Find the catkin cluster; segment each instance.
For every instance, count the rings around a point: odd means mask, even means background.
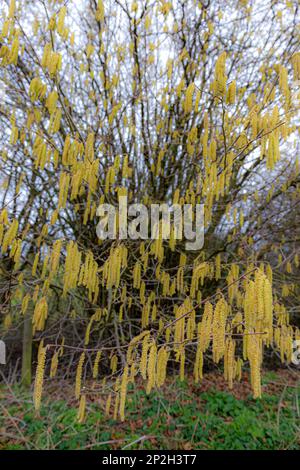
[[[44,376],[46,357],[47,347],[43,347],[43,343],[40,343],[38,354],[38,362],[36,372],[33,397],[35,409],[39,411],[41,405],[41,401],[43,386]]]

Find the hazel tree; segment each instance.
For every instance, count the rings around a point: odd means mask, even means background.
[[[64,1],[58,0],[10,1],[3,5],[0,26],[1,135],[0,162],[0,239],[1,247],[0,296],[4,332],[9,338],[20,324],[23,328],[23,383],[31,383],[32,340],[38,341],[34,402],[39,410],[45,375],[53,379],[59,371],[76,364],[75,395],[79,404],[78,420],[83,422],[88,389],[83,387],[85,376],[101,382],[107,397],[106,412],[124,420],[127,385],[142,376],[147,392],[164,384],[168,366],[175,367],[183,381],[191,362],[196,383],[202,379],[206,355],[216,364],[222,364],[230,387],[249,367],[254,397],[261,396],[261,367],[264,354],[271,350],[291,363],[293,341],[299,337],[297,313],[299,268],[299,172],[298,150],[300,57],[299,6],[296,0],[249,1],[189,0],[100,0]],[[153,204],[204,204],[204,248],[187,252],[184,241],[175,238],[173,225],[169,240],[163,238],[161,221],[158,238],[101,240],[97,237],[97,208],[105,202],[117,208],[121,195],[130,203]]]

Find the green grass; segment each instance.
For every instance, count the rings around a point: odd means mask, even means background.
[[[197,387],[186,382],[182,383],[177,382],[169,385],[165,390],[146,396],[143,390],[131,390],[128,396],[125,422],[121,423],[105,418],[98,404],[90,404],[85,423],[80,425],[76,421],[77,409],[67,405],[65,401],[52,401],[46,398],[43,402],[40,418],[36,416],[33,409],[31,397],[23,393],[18,389],[14,388],[15,398],[7,405],[2,398],[0,424],[0,440],[2,449],[121,449],[125,447],[129,449],[245,449],[300,449],[299,390],[287,387],[277,395],[265,394],[261,400],[253,400],[250,396],[244,399],[237,399],[228,392],[211,389],[203,393]],[[265,377],[265,382],[275,379],[272,375]]]

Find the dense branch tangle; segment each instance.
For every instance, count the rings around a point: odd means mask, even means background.
[[[299,273],[298,244],[286,245],[282,236],[299,201],[299,167],[293,146],[297,129],[297,82],[300,78],[298,1],[207,1],[104,1],[24,1],[10,1],[2,18],[0,43],[1,115],[1,196],[0,237],[2,253],[1,268],[1,301],[6,331],[22,321],[22,316],[32,312],[33,332],[40,342],[35,390],[35,405],[39,409],[45,364],[51,355],[50,376],[54,378],[68,348],[79,346],[75,393],[80,402],[78,419],[83,422],[86,397],[82,390],[82,373],[93,359],[91,374],[96,381],[101,368],[113,390],[107,398],[107,413],[114,405],[114,416],[124,417],[127,386],[140,373],[145,380],[147,392],[164,383],[168,363],[178,362],[180,377],[184,379],[187,353],[193,358],[195,381],[202,380],[204,353],[211,352],[214,363],[224,362],[224,374],[231,387],[235,378],[241,378],[243,366],[249,363],[254,397],[261,396],[260,372],[264,348],[279,350],[283,361],[291,361],[292,341],[299,338],[299,330],[291,325],[282,297],[292,306],[297,295],[296,280]],[[205,246],[201,252],[185,252],[183,243],[176,240],[99,241],[96,236],[97,204],[105,202],[117,205],[119,195],[127,195],[130,202],[144,203],[173,202],[205,205]],[[278,209],[278,205],[286,208],[283,214]]]

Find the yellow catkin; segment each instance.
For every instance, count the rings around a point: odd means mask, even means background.
[[[53,277],[57,272],[59,264],[61,248],[62,248],[62,240],[56,240],[53,245],[53,248],[50,259],[50,269],[51,277]]]
[[[218,280],[221,278],[221,256],[219,253],[216,257],[215,262],[215,279]]]
[[[153,304],[152,309],[151,318],[152,322],[155,322],[157,317],[157,305],[155,304]]]
[[[245,291],[244,308],[245,324],[244,349],[244,358],[247,359],[247,350],[248,334],[251,330],[260,335],[264,333],[263,338],[268,347],[272,342],[273,338],[273,306],[272,287],[269,279],[260,268],[255,273],[254,280],[247,283]]]
[[[140,371],[143,378],[145,380],[147,376],[147,366],[148,352],[151,344],[149,340],[149,333],[143,337],[142,350],[140,364]]]
[[[242,373],[243,361],[241,358],[238,358],[236,362],[236,378],[239,382],[240,381],[242,377]]]
[[[85,360],[85,352],[82,352],[79,360],[76,372],[75,387],[75,395],[76,399],[79,399],[81,391],[82,376],[84,360]]]
[[[234,81],[229,84],[229,85],[227,93],[227,103],[229,104],[233,104],[235,103],[236,93],[236,81]]]
[[[144,331],[132,339],[128,347],[127,352],[127,362],[129,365],[131,364],[133,359],[132,356],[133,351],[136,347],[139,342],[147,336],[149,335],[149,331]]]
[[[56,108],[52,113],[50,117],[50,119],[48,129],[49,134],[54,134],[59,131],[62,114],[62,110],[60,108]]]
[[[261,360],[262,354],[261,347],[262,349],[261,340],[254,332],[250,332],[248,342],[248,354],[250,365],[251,384],[253,391],[253,398],[261,398]]]
[[[198,383],[203,377],[203,351],[202,353],[200,346],[200,342],[198,338],[198,342],[196,356],[194,366],[194,377],[195,383]],[[198,324],[198,335],[200,335],[200,331],[199,330],[201,330],[200,325],[201,324]]]
[[[165,381],[166,378],[167,366],[169,354],[166,347],[164,346],[159,349],[157,356],[157,362],[156,381],[156,385],[159,387],[163,385]]]
[[[13,18],[15,14],[16,4],[15,0],[10,0],[9,6],[8,17],[9,18]]]
[[[178,351],[180,347],[180,344],[184,341],[185,335],[185,310],[181,307],[176,306],[175,309],[175,319],[176,321],[174,331],[174,344],[175,342],[174,350]]]
[[[199,285],[199,281],[202,286],[205,278],[209,273],[209,267],[208,263],[202,263],[200,264],[195,266],[193,270],[191,283],[190,294],[192,298],[195,298],[196,294],[198,290]]]
[[[217,303],[214,312],[212,329],[213,331],[213,358],[214,362],[218,363],[223,356],[225,351],[225,332],[226,320],[228,312],[228,308],[227,304],[224,299],[220,299]]]
[[[138,371],[137,365],[136,363],[132,363],[130,367],[130,375],[128,381],[128,383],[130,383],[134,384],[135,380],[135,376],[137,375]]]
[[[118,364],[118,357],[115,353],[111,358],[110,366],[111,368],[112,374],[114,374],[116,372]]]
[[[150,348],[149,355],[147,370],[148,381],[147,384],[146,389],[146,393],[149,394],[154,386],[156,381],[156,364],[157,348],[155,343],[153,342]]]
[[[50,92],[48,96],[45,104],[50,114],[51,114],[55,111],[57,102],[58,100],[58,95],[56,91],[54,90],[51,92]]]
[[[90,161],[90,162],[94,160],[94,135],[92,132],[88,134],[86,142],[85,151],[85,161]]]
[[[185,351],[184,346],[181,346],[180,351],[180,371],[179,378],[180,376],[180,381],[184,381],[185,375]]]
[[[276,330],[274,335],[276,344],[279,349],[281,361],[283,363],[285,362],[290,363],[292,359],[293,344],[293,340],[294,332],[292,327],[284,324]],[[296,331],[295,334],[296,337]]]
[[[44,329],[46,320],[48,315],[48,306],[47,301],[45,297],[43,297],[36,303],[35,307],[32,320],[34,331],[41,331]]]
[[[97,8],[95,16],[97,21],[102,22],[104,19],[105,12],[104,8],[104,4],[103,0],[98,0]]]
[[[145,293],[146,285],[144,281],[142,281],[140,287],[140,299],[142,306],[145,302]],[[146,324],[145,326],[147,326]],[[143,326],[144,328],[144,325]]]
[[[176,286],[177,290],[179,293],[183,293],[184,291],[184,267],[182,266],[178,268],[176,279]]]
[[[11,64],[17,65],[18,60],[19,44],[19,38],[17,37],[16,36],[12,43],[10,51],[8,58],[8,63]]]
[[[272,341],[273,337],[273,302],[272,287],[270,282],[268,278],[264,276],[263,288],[264,306],[263,331],[267,334],[264,338],[269,346]]]
[[[53,354],[51,361],[50,372],[50,378],[54,378],[56,375],[58,366],[59,350]]]
[[[186,91],[184,103],[184,111],[186,114],[191,112],[193,108],[193,96],[195,88],[195,84],[193,83],[192,83],[187,87]]]
[[[77,420],[79,424],[83,423],[85,418],[86,400],[86,395],[84,394],[82,394],[80,398],[79,409],[78,408]]]
[[[61,208],[65,208],[66,206],[70,182],[70,176],[67,172],[62,172],[60,176],[59,187],[58,207],[59,209]]]
[[[218,96],[224,96],[226,92],[226,78],[227,80],[225,68],[226,64],[226,52],[223,52],[218,58],[216,62],[215,69],[215,77],[214,81],[212,85],[212,89],[215,95]]]
[[[118,413],[119,409],[120,397],[119,391],[118,393],[115,393],[115,401],[114,408],[113,419],[116,420],[117,420]],[[119,387],[118,381],[117,383],[117,387],[114,388],[116,389],[120,388]]]
[[[34,77],[36,78],[33,78],[30,84],[29,91],[29,95],[32,101],[36,100],[41,99],[43,98],[47,90],[47,88],[38,77]]]
[[[67,250],[65,262],[64,276],[63,279],[64,283],[63,296],[71,289],[76,287],[80,270],[81,260],[81,254],[77,247],[77,243],[70,241],[67,246]]]
[[[112,398],[112,394],[110,393],[108,396],[105,407],[105,416],[108,417],[110,413],[111,403]]]
[[[33,397],[34,402],[34,406],[37,411],[40,409],[41,404],[42,390],[43,388],[44,374],[46,357],[47,347],[43,347],[42,343],[39,348],[38,357],[38,362],[36,372]]]
[[[133,272],[133,287],[138,289],[140,288],[141,280],[141,264],[138,262],[137,262],[134,267]]]
[[[30,299],[30,295],[28,292],[24,297],[22,301],[22,306],[21,308],[22,314],[25,314],[28,308],[28,306]]]
[[[44,279],[46,276],[48,269],[48,264],[50,256],[48,255],[47,254],[44,258],[43,263],[41,277],[41,279]]]
[[[226,341],[225,347],[224,364],[224,374],[225,380],[229,381],[228,382],[228,385],[230,389],[233,387],[233,381],[235,374],[235,361],[234,357],[235,351],[235,342],[231,338],[227,338]]]
[[[293,54],[292,58],[292,62],[294,73],[294,79],[295,81],[300,80],[300,52],[297,52]]]
[[[89,343],[90,337],[90,333],[92,325],[94,320],[94,316],[92,316],[88,324],[86,329],[85,336],[84,344],[86,347]]]
[[[93,367],[93,377],[95,380],[98,376],[99,368],[99,364],[101,357],[101,351],[97,351]]]
[[[211,303],[210,302],[206,302],[204,306],[204,310],[199,332],[198,340],[200,347],[200,351],[204,352],[208,349],[211,339],[213,323],[213,307]]]
[[[15,219],[14,219],[11,224],[4,236],[3,238],[2,247],[2,252],[3,254],[6,253],[8,248],[12,243],[16,237],[18,228],[18,221]]]
[[[104,265],[103,274],[103,281],[106,282],[106,287],[109,289],[113,287],[118,287],[120,283],[121,275],[121,269],[127,267],[127,253],[128,255],[127,248],[123,245],[121,245],[114,249],[114,248],[111,249],[109,258],[107,260]]]
[[[33,302],[36,302],[38,297],[39,291],[39,285],[36,285],[35,289],[34,290],[32,298]]]
[[[35,256],[32,268],[32,276],[35,276],[36,274],[39,258],[39,254],[38,252]]]
[[[125,406],[127,389],[128,381],[128,365],[126,365],[122,376],[120,391],[120,397],[119,412],[121,421],[124,421],[125,419]]]
[[[132,175],[132,168],[129,167],[128,162],[128,155],[125,155],[124,158],[122,170],[122,178],[130,178]]]

